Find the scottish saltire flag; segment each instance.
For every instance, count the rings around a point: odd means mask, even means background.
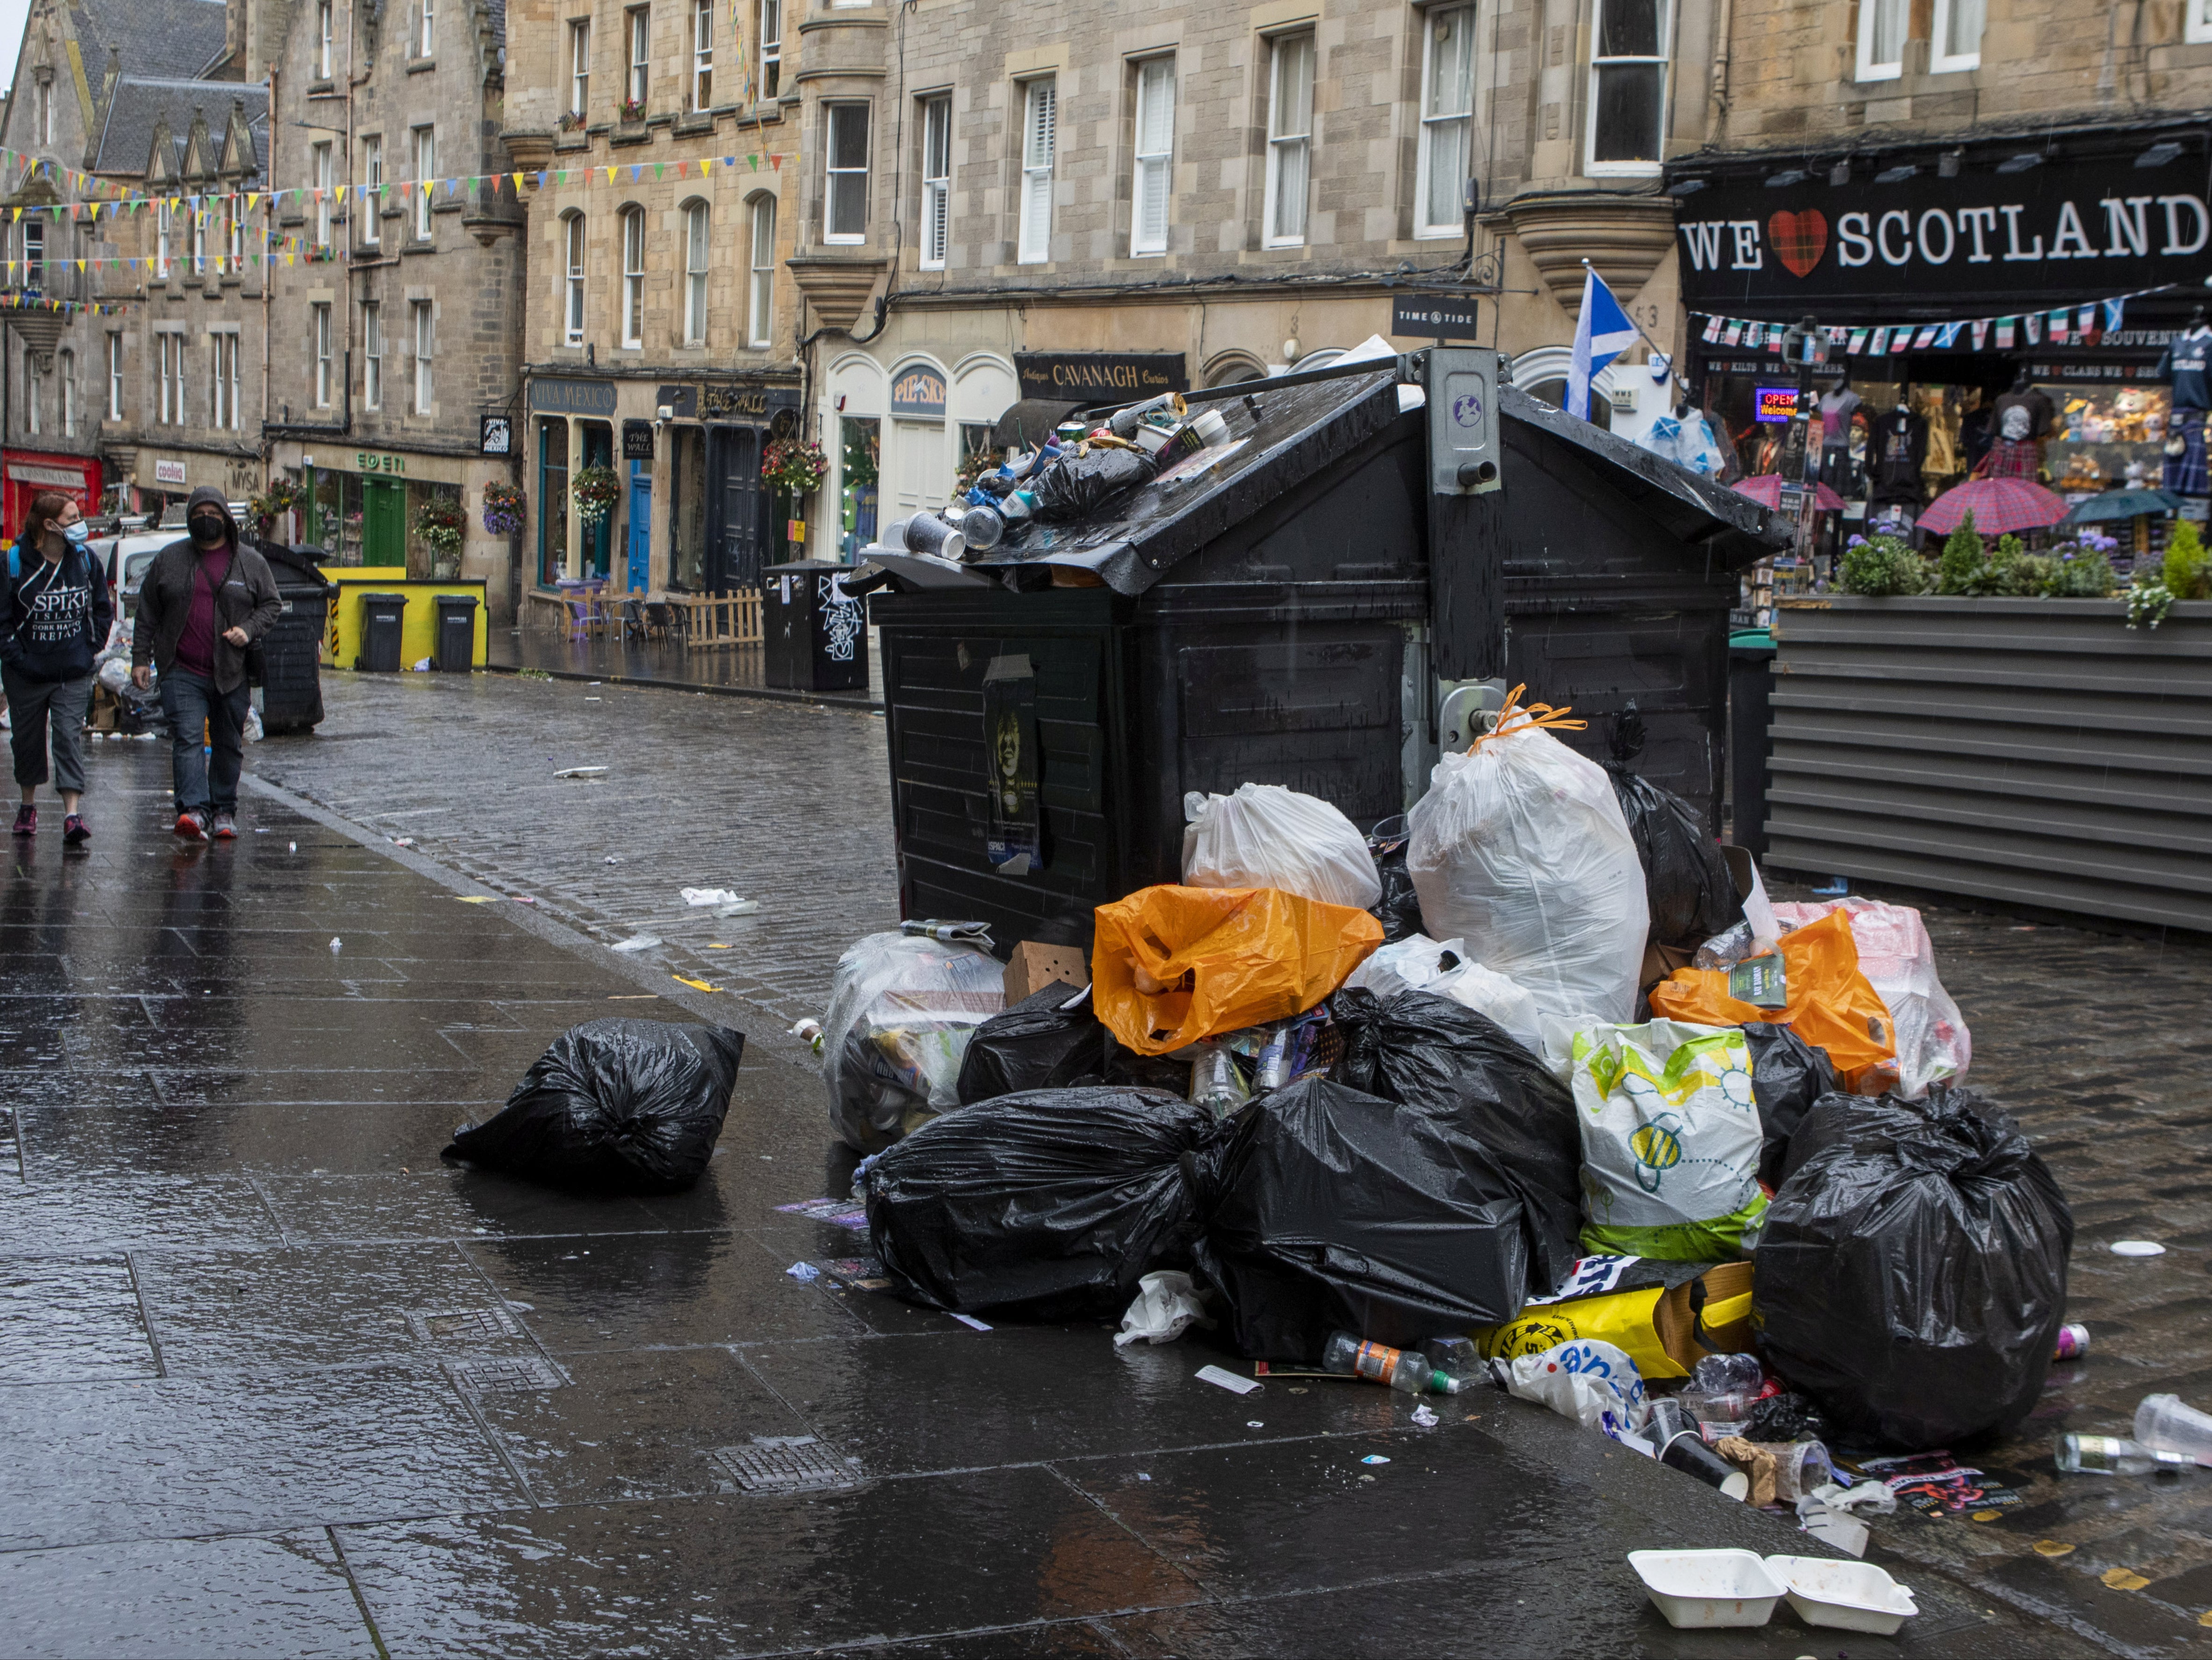
[[[1612,292],[1593,268],[1586,267],[1585,284],[1568,377],[1567,411],[1579,418],[1589,420],[1591,380],[1638,339],[1638,331],[1620,307]]]

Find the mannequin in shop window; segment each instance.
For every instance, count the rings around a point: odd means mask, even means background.
[[[2162,483],[2166,489],[2180,496],[2199,496],[2212,494],[2212,480],[2209,480],[2204,428],[2207,410],[2212,408],[2212,328],[2203,307],[2196,307],[2185,328],[2168,344],[2153,374],[2166,381],[2171,388],[2172,411],[2168,423]]]
[[[1835,386],[1819,400],[1822,424],[1820,481],[1844,499],[1855,499],[1861,494],[1852,462],[1850,441],[1854,421],[1863,402],[1851,386],[1847,368]]]
[[[1896,406],[1875,420],[1871,438],[1872,476],[1869,496],[1872,518],[1894,517],[1882,513],[1884,508],[1902,509],[1908,520],[1916,519],[1924,502],[1923,472],[1928,442],[1926,422],[1911,409],[1905,387],[1900,386]]]
[[[2057,410],[2050,397],[2031,384],[2027,366],[2021,365],[2010,388],[1996,400],[1993,420],[1994,441],[1982,477],[2035,480],[2040,471],[2043,441],[2051,432]]]
[[[1995,442],[1993,402],[1980,387],[1967,388],[1960,420],[1960,460],[1966,472],[1979,477],[1979,465]]]

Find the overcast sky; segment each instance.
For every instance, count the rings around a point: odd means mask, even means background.
[[[0,0],[0,91],[12,83],[17,56],[30,0]]]

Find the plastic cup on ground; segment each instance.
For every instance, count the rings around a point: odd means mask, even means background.
[[[2200,1464],[2212,1465],[2212,1416],[2185,1404],[2173,1394],[2155,1394],[2147,1396],[2138,1407],[2135,1419],[2135,1440],[2154,1450],[2184,1454]]]

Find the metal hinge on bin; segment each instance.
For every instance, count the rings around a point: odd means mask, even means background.
[[[1504,704],[1507,688],[1502,678],[1437,683],[1438,748],[1446,752],[1467,751],[1478,738],[1490,731]]]

